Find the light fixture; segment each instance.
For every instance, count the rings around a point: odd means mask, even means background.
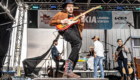
[[[38,5],[34,5],[33,4],[32,9],[39,9],[39,6]]]

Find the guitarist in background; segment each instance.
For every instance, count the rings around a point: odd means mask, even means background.
[[[53,60],[54,60],[56,64],[56,68],[55,77],[57,78],[58,69],[59,70],[64,71],[64,68],[63,68],[65,64],[65,60],[61,59],[60,60],[61,56],[59,54],[58,49],[57,51],[56,45],[58,44],[57,40],[54,40],[53,43],[51,50]],[[59,62],[63,62],[63,64],[60,69],[59,66]],[[59,56],[59,61],[58,59]]]
[[[115,51],[116,54],[118,50],[122,47],[123,47],[121,51],[120,52],[119,54],[118,52],[119,56],[118,54],[119,58],[118,59],[119,71],[121,75],[121,80],[124,80],[124,78],[122,70],[122,61],[124,65],[124,66],[127,76],[128,79],[126,80],[131,80],[129,76],[129,73],[127,65],[127,57],[126,52],[127,54],[127,50],[126,46],[122,45],[122,39],[118,39],[117,41],[119,45],[116,49],[116,53]],[[115,57],[115,54],[112,55]]]
[[[81,76],[74,74],[72,70],[73,70],[78,60],[79,52],[80,49],[82,44],[82,38],[81,33],[83,29],[84,25],[84,20],[85,14],[83,14],[79,20],[78,18],[79,23],[72,26],[67,30],[66,31],[62,31],[60,32],[59,30],[59,34],[63,36],[63,38],[71,44],[71,49],[72,49],[67,61],[66,62],[65,67],[65,71],[63,75],[64,78],[78,78]],[[74,17],[73,14],[73,9],[75,5],[75,3],[71,0],[66,0],[64,4],[62,6],[64,10],[64,12],[60,12],[55,15],[51,20],[49,24],[51,25],[49,26],[54,26],[60,24],[64,24],[69,22],[69,19],[67,18]]]

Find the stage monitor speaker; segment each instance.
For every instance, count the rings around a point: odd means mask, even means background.
[[[84,70],[85,71],[87,67],[86,66],[86,62],[77,62],[76,66],[75,66],[74,70]]]

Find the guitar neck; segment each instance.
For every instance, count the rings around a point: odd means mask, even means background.
[[[94,8],[92,8],[85,12],[79,15],[72,19],[74,22],[76,20],[84,14],[86,14],[94,10],[100,8],[98,7],[102,7],[100,6],[102,5],[98,6]]]
[[[121,45],[121,47],[118,51],[118,56],[123,47]]]

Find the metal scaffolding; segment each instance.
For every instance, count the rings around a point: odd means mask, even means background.
[[[80,10],[86,10],[96,6],[101,5],[102,7],[102,9],[96,11],[140,11],[140,10],[136,10],[136,8],[140,8],[140,1],[138,0],[123,0],[120,2],[117,0],[108,0],[108,2],[107,2],[104,0],[95,0],[97,1],[93,0],[73,0],[77,5],[75,6],[79,7]],[[62,9],[62,4],[63,4],[65,0],[24,0],[24,3],[28,5],[29,5],[29,10],[32,10],[32,6],[34,5],[38,5],[39,6],[39,10],[45,10],[43,9],[48,10],[62,10],[63,8]],[[58,7],[55,9],[51,9],[50,6],[52,5],[56,5]],[[117,7],[122,7],[122,9],[120,10],[117,9]],[[99,2],[101,3],[98,3]]]
[[[17,1],[18,5],[18,11],[19,9],[18,20],[17,25],[20,25],[17,27],[16,38],[15,47],[14,56],[13,69],[13,71],[16,71],[16,75],[14,76],[20,76],[20,63],[21,57],[22,43],[23,33],[24,25],[24,21],[26,8],[24,4],[24,3],[19,0]]]

